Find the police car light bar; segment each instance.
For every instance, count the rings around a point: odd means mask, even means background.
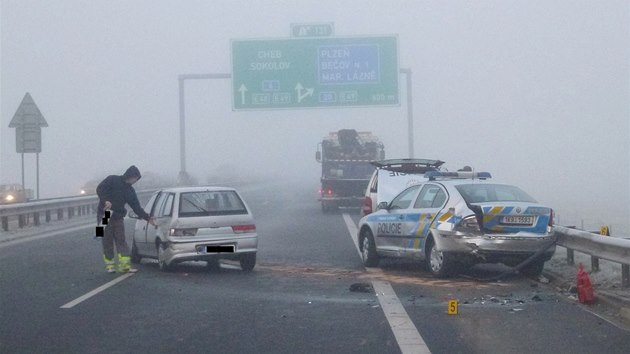
[[[423,175],[430,180],[434,180],[437,178],[460,178],[469,179],[467,178],[476,179],[474,178],[481,179],[486,179],[491,178],[491,174],[488,172],[472,172],[466,171],[452,172],[432,171],[428,171]]]

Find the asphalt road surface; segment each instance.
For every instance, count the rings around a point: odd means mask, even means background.
[[[104,271],[100,243],[92,240],[90,228],[26,242],[0,245],[0,353],[389,353],[627,353],[630,346],[630,333],[557,294],[553,289],[522,276],[512,276],[499,282],[485,283],[470,278],[496,275],[500,267],[475,267],[465,275],[446,280],[433,279],[421,265],[403,261],[385,260],[378,269],[365,270],[350,232],[359,219],[358,210],[342,210],[337,213],[323,214],[316,198],[317,185],[300,186],[278,183],[249,187],[241,190],[255,215],[260,240],[257,266],[251,274],[242,272],[237,263],[224,262],[220,270],[208,271],[203,262],[181,264],[168,273],[160,272],[155,261],[144,259],[135,275],[108,274]],[[448,314],[449,300],[458,300],[457,314]]]

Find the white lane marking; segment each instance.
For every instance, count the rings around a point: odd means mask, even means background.
[[[414,353],[429,354],[431,353],[419,332],[409,317],[403,306],[389,282],[373,280],[372,284],[378,299],[402,353]],[[361,253],[358,246],[358,230],[354,222],[347,213],[342,213],[343,217],[354,244],[361,258]],[[382,274],[381,269],[374,269],[366,268],[368,273],[377,274]]]
[[[116,284],[134,275],[136,273],[127,273],[95,289],[64,305],[59,308],[71,308],[80,303],[99,293]]]
[[[394,291],[389,282],[373,280],[372,284],[385,315],[395,336],[397,342],[402,353],[431,353],[419,332],[409,317],[406,311]]]
[[[358,231],[357,227],[351,217],[347,213],[343,213],[342,215],[353,242],[361,259],[362,259],[362,255],[358,244]]]
[[[90,227],[95,228],[94,222],[90,222],[89,224],[83,225],[51,232],[34,236],[24,236],[8,241],[0,242],[0,248],[3,248],[23,243],[38,240],[45,238],[56,236],[62,234],[81,230]],[[88,238],[88,236],[85,237]]]

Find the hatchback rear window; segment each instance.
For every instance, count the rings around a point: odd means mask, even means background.
[[[247,214],[248,212],[244,204],[236,192],[232,191],[202,191],[200,192],[189,192],[181,193],[179,207],[179,217],[215,216],[216,215],[226,215]]]
[[[455,186],[460,193],[467,203],[499,202],[529,202],[536,203],[537,201],[518,187],[509,185],[489,184],[464,184]]]

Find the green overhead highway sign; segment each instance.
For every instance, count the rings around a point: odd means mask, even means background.
[[[251,110],[338,107],[391,105],[399,105],[398,64],[397,36],[376,36],[372,37],[339,37],[260,40],[232,40],[232,89],[234,110]]]

